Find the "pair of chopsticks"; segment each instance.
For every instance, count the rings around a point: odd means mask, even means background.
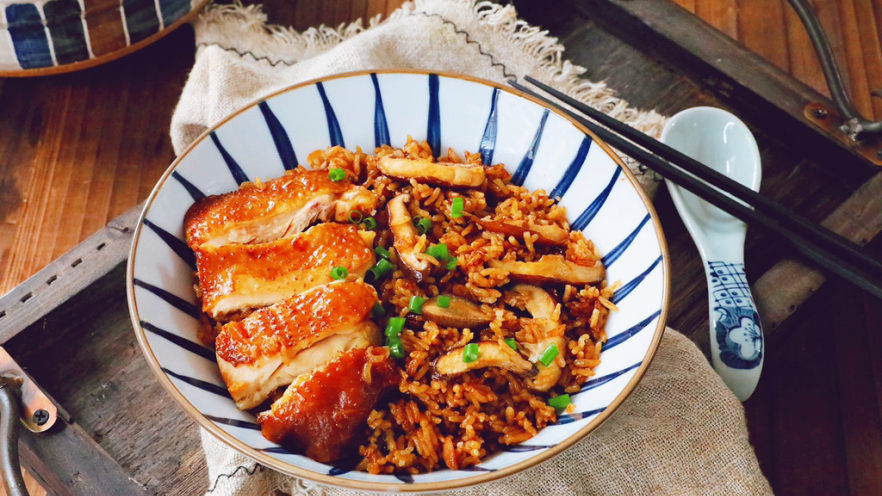
[[[637,160],[666,178],[671,180],[705,200],[749,224],[760,228],[787,241],[801,254],[821,267],[849,281],[882,300],[882,263],[870,257],[857,245],[825,228],[807,220],[764,196],[645,134],[526,75],[525,80],[558,100],[554,101],[515,81],[509,81],[509,84],[569,116],[589,129],[605,142]],[[558,101],[569,105],[582,114],[563,107]]]

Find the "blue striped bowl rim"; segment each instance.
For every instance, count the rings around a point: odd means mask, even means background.
[[[162,176],[148,198],[135,232],[127,269],[127,296],[135,333],[150,366],[163,385],[198,424],[241,453],[283,473],[337,486],[374,491],[432,491],[473,485],[509,475],[540,462],[566,449],[604,421],[634,389],[653,357],[664,330],[669,299],[669,270],[667,248],[654,207],[625,165],[608,146],[583,127],[527,95],[498,84],[463,75],[412,70],[348,72],[294,85],[258,100],[231,115],[198,137]],[[333,144],[354,148],[352,111],[338,102],[354,98],[344,92],[361,91],[373,102],[359,111],[369,113],[374,125],[358,123],[360,146],[403,142],[394,135],[402,115],[394,113],[398,101],[425,91],[424,136],[413,132],[415,139],[426,139],[437,151],[447,144],[458,151],[477,150],[487,162],[504,162],[514,175],[513,181],[533,189],[541,187],[560,197],[573,227],[585,230],[588,238],[607,237],[599,243],[609,274],[620,274],[623,285],[612,298],[623,310],[612,315],[598,373],[573,398],[579,411],[561,415],[557,423],[544,429],[532,439],[489,457],[477,466],[457,471],[443,470],[417,475],[371,475],[322,464],[289,452],[263,439],[252,416],[237,411],[219,378],[213,353],[168,322],[197,320],[200,313],[189,285],[195,261],[182,239],[182,211],[203,196],[227,191],[254,177],[272,178],[293,167],[307,152]],[[310,91],[317,123],[307,130],[327,138],[300,141],[285,130],[289,100]],[[456,121],[456,131],[443,125],[451,118],[482,104],[482,117],[478,123]],[[263,140],[259,157],[245,156],[241,144],[244,130],[252,140]],[[451,142],[448,136],[471,124],[470,148]],[[161,270],[185,276],[157,282]],[[569,150],[571,158],[550,160],[549,154]],[[531,122],[530,129],[513,128],[511,121]],[[504,138],[513,132],[523,133],[522,139]],[[151,257],[169,265],[152,267]],[[215,407],[211,412],[201,411],[196,404]],[[149,316],[140,313],[139,303],[152,312]],[[549,183],[550,167],[560,168]],[[388,86],[412,95],[389,93]],[[517,155],[502,144],[519,146]],[[450,97],[464,110],[452,109]],[[605,171],[609,178],[593,182]],[[594,196],[582,194],[593,187]]]

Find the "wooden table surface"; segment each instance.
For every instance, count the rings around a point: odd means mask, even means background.
[[[170,117],[193,60],[193,34],[188,26],[130,57],[82,72],[37,79],[0,79],[0,295],[6,292],[146,196],[173,157],[167,133]],[[882,304],[841,281],[831,280],[784,324],[768,344],[764,375],[757,392],[745,405],[751,436],[762,468],[776,492],[784,494],[882,494]],[[566,1],[549,8],[541,2],[515,1],[521,16],[561,37],[573,62],[589,67],[588,77],[603,79],[634,105],[668,114],[699,104],[722,105],[713,93],[604,30]],[[823,82],[808,41],[783,0],[675,0],[679,4],[739,40],[791,74],[822,90]],[[756,128],[766,169],[762,192],[818,221],[860,185],[858,181],[838,176],[829,164],[819,164],[801,152],[799,143],[784,143]],[[870,100],[869,90],[882,86],[881,26],[882,4],[863,0],[816,1],[837,53],[846,61],[846,78],[864,115],[882,116],[882,102]],[[698,254],[663,190],[656,202],[671,250],[673,299],[669,324],[706,346],[707,316],[704,278]],[[303,28],[321,23],[332,24],[392,11],[401,0],[273,1],[265,2],[272,21]],[[748,272],[753,279],[788,254],[775,240],[750,231],[748,243]],[[882,242],[869,245],[877,256],[882,254]]]

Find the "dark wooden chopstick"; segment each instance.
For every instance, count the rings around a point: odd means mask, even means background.
[[[817,236],[817,241],[833,250],[840,250],[843,255],[853,258],[857,265],[866,264],[866,268],[882,275],[882,263],[868,256],[854,243],[827,229],[805,219],[783,206],[767,198],[738,182],[722,174],[675,149],[561,92],[529,76],[525,76],[525,80],[619,134],[708,183],[750,205],[762,213],[789,225],[793,228],[809,236]]]
[[[866,255],[855,245],[822,227],[809,223],[775,203],[719,173],[646,135],[531,78],[526,79],[562,101],[621,133],[617,134],[603,127],[514,81],[508,82],[514,87],[538,99],[568,115],[588,128],[604,141],[714,205],[749,223],[787,240],[802,254],[817,264],[853,283],[877,297],[882,299],[882,264]],[[737,186],[729,190],[730,183]],[[757,197],[762,199],[754,203]]]

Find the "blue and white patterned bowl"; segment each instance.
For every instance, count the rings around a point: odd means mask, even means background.
[[[631,174],[610,149],[573,122],[525,96],[487,82],[459,76],[400,71],[346,74],[294,86],[247,106],[199,138],[164,174],[148,199],[135,234],[127,275],[129,306],[137,336],[149,363],[163,384],[200,425],[237,450],[267,466],[289,474],[329,484],[369,490],[410,491],[438,490],[475,484],[517,472],[562,451],[599,425],[631,392],[649,364],[663,332],[669,292],[667,252],[659,222],[651,204]],[[340,469],[294,454],[263,438],[253,416],[236,408],[220,377],[213,352],[199,344],[196,335],[199,312],[191,284],[195,258],[183,242],[182,219],[190,204],[206,195],[229,192],[248,179],[277,177],[303,160],[311,151],[333,145],[370,150],[381,144],[403,145],[408,135],[428,141],[434,150],[480,151],[486,163],[504,163],[514,175],[514,182],[559,196],[573,227],[580,229],[602,250],[609,280],[623,283],[613,299],[620,309],[609,317],[607,341],[595,376],[573,398],[577,412],[563,415],[532,439],[490,457],[466,471],[443,470],[412,476],[374,475]]]
[[[191,18],[209,0],[0,0],[0,77],[39,76],[79,70],[107,62],[132,52],[161,38]]]

